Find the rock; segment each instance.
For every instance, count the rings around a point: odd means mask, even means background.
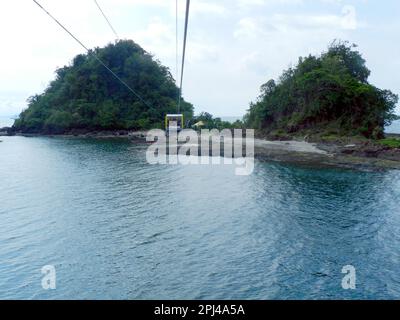
[[[11,129],[10,127],[3,127],[5,128],[0,128],[0,136],[6,136],[10,135]]]
[[[350,155],[355,153],[357,151],[353,149],[344,149],[346,150],[342,150],[341,153],[344,154]]]

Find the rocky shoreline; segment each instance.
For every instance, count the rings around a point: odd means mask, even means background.
[[[0,136],[8,136],[12,135],[11,132],[11,128],[9,127],[3,127],[5,128],[0,128]]]
[[[380,171],[390,169],[400,170],[400,149],[387,147],[368,140],[360,140],[348,138],[340,141],[326,141],[319,139],[311,139],[306,137],[301,140],[299,139],[279,141],[274,141],[279,147],[266,146],[266,140],[271,145],[271,141],[265,139],[258,139],[265,143],[256,145],[256,158],[296,164],[305,166],[320,167],[331,167],[353,169],[367,171]],[[294,150],[289,147],[295,143],[303,144],[306,148]],[[387,135],[393,137],[400,138],[400,135]]]
[[[260,137],[255,140],[255,158],[262,161],[269,161],[293,164],[309,167],[330,167],[372,171],[378,171],[390,169],[395,169],[400,170],[400,149],[387,147],[368,141],[353,141],[349,138],[344,141],[323,141],[306,137],[302,139],[297,138],[280,140],[272,139],[269,137]],[[146,135],[146,131],[134,131],[118,130],[116,131],[100,131],[94,132],[76,131],[61,135],[51,135],[12,133],[12,135],[30,137],[46,136],[51,137],[78,138],[108,139],[113,138],[121,138],[139,142],[145,142]],[[9,130],[4,130],[10,128],[0,129],[0,136],[11,135]],[[400,135],[388,135],[393,137],[400,138]]]
[[[35,137],[66,137],[89,138],[115,138],[120,137],[124,138],[135,137],[141,137],[145,138],[146,134],[146,131],[133,131],[125,130],[103,131],[97,131],[77,130],[73,130],[69,132],[62,134],[33,133],[13,132],[12,128],[7,127],[3,128],[0,128],[0,136],[12,136]]]
[[[390,169],[400,170],[400,150],[382,150],[376,153],[371,151],[363,151],[357,147],[353,149],[342,148],[341,146],[320,143],[315,146],[320,150],[326,151],[326,153],[318,153],[299,151],[294,151],[283,148],[279,149],[262,148],[256,146],[256,158],[261,160],[272,161],[295,164],[310,167],[328,167],[360,170],[365,171],[380,171]]]

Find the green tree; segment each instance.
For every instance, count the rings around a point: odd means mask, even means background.
[[[73,129],[100,130],[127,129],[147,129],[153,127],[159,127],[167,113],[176,113],[179,91],[169,70],[133,41],[126,40],[107,45],[103,48],[95,48],[87,54],[81,54],[75,57],[69,65],[56,70],[56,76],[43,93],[32,97],[28,99],[28,108],[22,112],[14,124],[14,130],[18,131],[36,133],[62,133]],[[142,97],[148,105],[143,102],[120,82],[94,57],[95,53],[107,66]],[[181,109],[187,119],[191,119],[193,115],[193,106],[189,103],[182,99]]]
[[[271,132],[277,130],[289,133],[296,133],[305,130],[312,130],[316,131],[333,130],[342,135],[363,135],[370,138],[382,138],[384,130],[384,126],[389,124],[396,118],[394,111],[399,97],[388,90],[381,90],[368,83],[370,72],[366,66],[366,62],[359,52],[355,50],[356,46],[340,41],[335,41],[329,46],[328,51],[317,57],[311,56],[300,58],[297,66],[284,71],[277,83],[272,79],[261,87],[261,93],[256,102],[250,104],[250,108],[244,119],[246,126],[266,130]]]

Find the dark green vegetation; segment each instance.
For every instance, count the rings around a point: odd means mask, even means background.
[[[227,122],[229,121],[224,121],[220,118],[216,118],[212,115],[206,112],[201,112],[198,116],[192,117],[194,118],[190,121],[189,126],[194,126],[199,123],[202,123],[203,125],[198,127],[198,129],[216,129],[220,130],[227,129],[244,128],[244,124],[240,121],[239,120],[233,123]]]
[[[400,139],[398,138],[387,138],[385,139],[379,140],[379,144],[380,144],[387,147],[394,148],[400,148]]]
[[[176,113],[176,107],[179,91],[172,76],[167,68],[163,66],[139,46],[132,41],[119,41],[104,48],[96,48],[88,54],[75,56],[70,66],[66,66],[56,71],[56,79],[52,81],[44,93],[30,97],[28,107],[15,122],[13,130],[29,133],[64,133],[76,129],[81,129],[90,131],[99,130],[112,130],[127,129],[132,130],[147,129],[157,127],[162,128],[165,114],[170,113]],[[103,66],[95,59],[94,53],[112,70],[142,97],[151,107],[144,104]],[[181,110],[185,115],[186,120],[193,116],[193,106],[183,100]]]
[[[261,87],[261,94],[256,103],[252,103],[249,111],[245,117],[245,122],[247,126],[277,135],[316,134],[322,134],[328,136],[363,136],[367,138],[380,139],[384,137],[384,128],[398,117],[393,113],[399,97],[388,90],[382,90],[372,85],[367,81],[371,71],[366,67],[366,62],[357,50],[355,45],[350,45],[346,42],[334,41],[326,52],[319,56],[311,56],[300,58],[297,66],[284,71],[277,83],[272,79]]]

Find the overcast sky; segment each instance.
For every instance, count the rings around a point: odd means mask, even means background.
[[[196,112],[206,111],[218,116],[240,116],[244,114],[250,102],[257,97],[260,85],[272,78],[277,78],[284,69],[297,62],[299,56],[321,53],[333,39],[337,38],[357,43],[372,72],[370,83],[400,94],[400,44],[399,40],[400,24],[400,1],[394,0],[192,0],[192,6],[188,44],[187,63],[184,85],[184,97],[195,105]],[[42,92],[54,76],[55,69],[69,63],[75,55],[85,51],[40,10],[32,0],[0,1],[0,26],[2,42],[0,53],[0,116],[18,114],[26,105],[26,99],[31,95]],[[154,55],[175,74],[175,0],[98,0],[119,34],[121,38],[132,39]],[[93,0],[37,0],[89,47],[103,46],[116,38],[99,12]],[[180,25],[183,26],[185,0],[180,0]]]

